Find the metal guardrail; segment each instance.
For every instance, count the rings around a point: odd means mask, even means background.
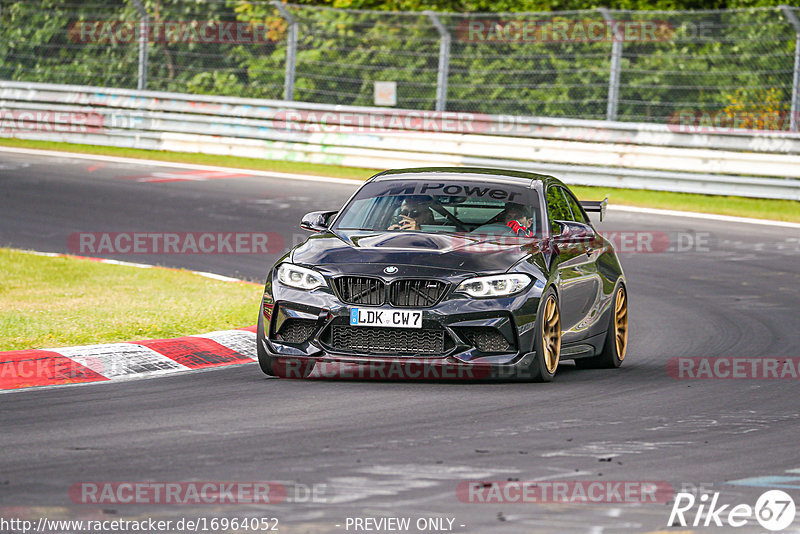
[[[0,135],[22,138],[311,162],[370,168],[446,165],[503,167],[554,174],[573,184],[800,200],[800,134],[767,132],[684,133],[663,125],[538,118],[343,106],[77,86],[0,82]]]

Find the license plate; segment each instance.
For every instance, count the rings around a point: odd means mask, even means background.
[[[406,310],[371,309],[367,308],[351,308],[350,313],[350,325],[359,326],[393,327],[402,328],[422,328],[422,311]]]

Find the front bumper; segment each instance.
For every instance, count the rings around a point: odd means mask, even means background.
[[[341,376],[387,378],[477,379],[519,376],[522,370],[527,369],[533,356],[533,332],[541,289],[534,285],[521,294],[506,298],[476,299],[453,293],[451,287],[440,302],[434,306],[422,309],[422,329],[349,326],[350,305],[343,303],[332,290],[327,288],[311,291],[302,291],[274,283],[265,287],[263,332],[259,332],[259,342],[273,360],[273,365],[285,366],[288,375],[309,376]],[[392,312],[405,309],[384,305],[372,307]]]
[[[527,353],[510,364],[496,364],[481,362],[465,362],[452,358],[426,358],[345,356],[324,354],[315,357],[299,356],[288,356],[271,353],[265,340],[260,339],[258,343],[265,343],[265,350],[273,357],[272,368],[276,375],[287,378],[352,379],[367,380],[461,380],[465,381],[494,380],[527,380],[533,378],[530,371],[530,365],[535,353]]]

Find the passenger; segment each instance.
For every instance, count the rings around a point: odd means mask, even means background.
[[[530,210],[521,204],[509,202],[505,206],[504,210],[496,216],[488,223],[476,228],[472,233],[493,234],[507,235],[511,234],[523,237],[533,237],[532,225],[533,221],[529,214]]]

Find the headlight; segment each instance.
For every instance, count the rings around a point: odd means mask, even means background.
[[[305,290],[310,290],[327,285],[321,274],[313,270],[292,264],[286,263],[282,263],[277,270],[277,276],[279,281],[283,284],[292,287]]]
[[[461,292],[476,298],[509,296],[520,292],[526,288],[531,282],[531,278],[527,275],[518,273],[493,276],[477,277],[468,279],[462,282],[458,287],[456,291]]]

